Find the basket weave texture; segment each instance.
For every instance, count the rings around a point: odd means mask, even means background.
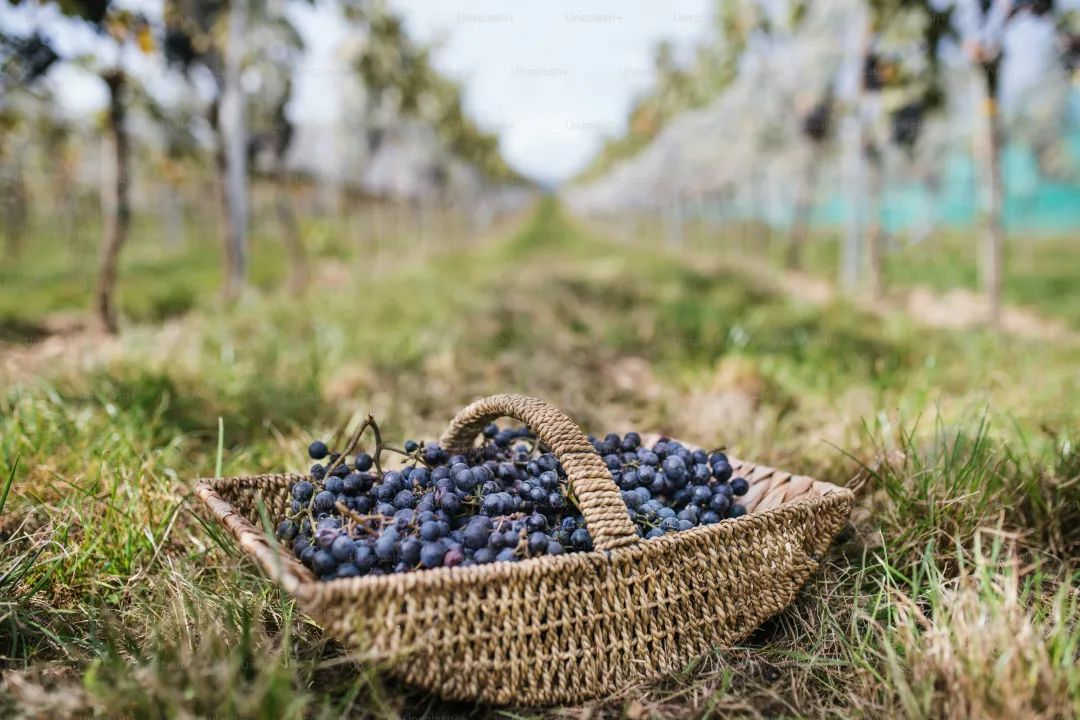
[[[203,480],[196,487],[197,496],[271,579],[287,590],[324,629],[345,644],[383,661],[398,678],[451,699],[522,705],[566,703],[609,694],[631,685],[684,669],[689,662],[713,649],[736,643],[791,602],[849,516],[854,496],[845,488],[731,458],[734,469],[751,483],[742,501],[749,515],[648,540],[638,538],[610,473],[579,428],[561,412],[543,401],[518,395],[496,395],[468,405],[452,422],[441,440],[444,448],[457,451],[472,444],[483,425],[505,415],[526,423],[560,459],[594,540],[594,551],[503,563],[321,581],[262,529],[259,514],[260,501],[273,520],[284,515],[290,505],[289,488],[301,475],[267,475]]]

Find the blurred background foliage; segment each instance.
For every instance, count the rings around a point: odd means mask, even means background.
[[[570,155],[563,141],[604,126],[595,157],[559,187],[543,186],[507,163],[506,135],[474,118],[464,82],[442,72],[439,42],[419,40],[399,4],[368,0],[11,0],[0,6],[0,594],[0,716],[506,717],[508,710],[448,705],[383,680],[376,664],[345,655],[192,509],[193,478],[303,469],[306,443],[371,410],[390,439],[434,438],[463,404],[493,392],[523,392],[553,401],[591,432],[655,431],[851,487],[858,495],[852,522],[798,601],[737,647],[715,651],[677,677],[553,716],[1056,718],[1080,716],[1080,241],[1079,26],[1075,0],[708,0],[697,44],[657,43],[643,84],[617,129],[579,109],[567,134],[540,137],[541,154]],[[622,15],[546,8],[560,37],[545,50],[562,59],[562,33],[616,37]],[[492,55],[506,82],[572,85],[597,68],[534,67]],[[477,6],[467,0],[459,18],[496,36],[528,4]],[[669,6],[625,6],[657,24]],[[304,94],[314,76],[325,96]],[[305,21],[317,5],[324,24]]]

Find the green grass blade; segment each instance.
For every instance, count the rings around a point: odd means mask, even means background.
[[[0,494],[0,514],[2,514],[11,488],[13,485],[15,475],[21,457],[17,455],[10,471],[3,490],[2,494]]]
[[[214,477],[222,477],[224,434],[223,418],[219,416],[218,419],[218,433],[216,457]]]

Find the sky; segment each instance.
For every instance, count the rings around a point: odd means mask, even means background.
[[[711,0],[677,0],[666,2],[591,0],[587,3],[562,0],[390,0],[389,6],[402,15],[411,38],[437,45],[432,59],[439,70],[465,84],[465,109],[483,128],[500,133],[502,154],[513,168],[543,183],[554,183],[567,178],[584,167],[606,137],[621,133],[631,101],[650,85],[653,47],[667,38],[686,54],[707,32]],[[334,9],[323,3],[302,21],[307,30],[323,37],[323,49],[309,60],[317,65],[330,62],[324,32],[331,31]],[[318,115],[322,102],[330,102],[318,73],[309,73],[301,89],[297,112]]]

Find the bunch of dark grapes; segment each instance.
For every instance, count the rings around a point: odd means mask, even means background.
[[[492,424],[485,428],[483,444],[465,453],[452,455],[435,444],[405,443],[406,467],[379,473],[377,459],[364,451],[346,459],[319,440],[310,444],[307,452],[316,462],[307,478],[291,485],[292,511],[276,530],[280,541],[291,544],[294,554],[321,579],[377,575],[429,568],[479,565],[592,550],[592,537],[569,489],[563,465],[525,429],[500,429]],[[724,453],[689,449],[665,437],[649,448],[643,447],[639,434],[630,432],[623,437],[613,434],[590,440],[611,472],[640,536],[650,538],[743,516],[747,511],[734,500],[748,491],[747,480],[733,476],[733,469]]]

